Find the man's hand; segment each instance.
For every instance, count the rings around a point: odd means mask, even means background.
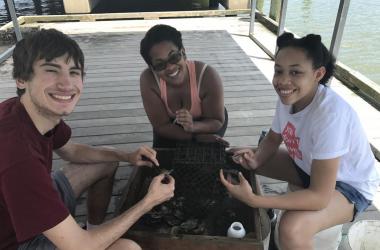
[[[193,118],[191,114],[188,110],[185,109],[181,109],[176,111],[176,116],[175,120],[177,124],[181,125],[183,127],[184,131],[192,133],[193,131]]]
[[[239,183],[236,184],[231,181],[233,180],[227,180],[224,176],[223,170],[221,168],[220,173],[220,179],[222,183],[233,197],[247,204],[252,201],[252,196],[255,196],[251,187],[249,183],[244,177],[240,171],[238,175],[239,177]]]
[[[142,146],[133,152],[128,155],[128,162],[136,166],[147,166],[151,167],[155,166],[159,166],[159,164],[156,158],[156,154],[157,154],[155,150],[147,146]]]
[[[174,196],[175,182],[174,178],[171,176],[167,174],[160,174],[152,179],[152,181],[149,187],[146,195],[144,199],[148,201],[149,204],[153,207],[165,201],[169,200]]]

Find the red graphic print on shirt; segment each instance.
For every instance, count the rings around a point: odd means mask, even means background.
[[[285,143],[287,147],[290,157],[294,158],[293,159],[297,158],[301,160],[302,160],[302,153],[299,149],[299,141],[300,141],[299,137],[296,137],[296,133],[294,125],[291,123],[289,121],[282,132],[282,136]]]

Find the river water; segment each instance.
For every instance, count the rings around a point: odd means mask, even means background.
[[[380,0],[351,0],[345,26],[341,45],[338,56],[339,60],[353,69],[363,74],[380,85],[380,24],[379,20],[380,14]],[[340,0],[289,0],[288,3],[285,24],[286,28],[300,36],[310,33],[320,34],[325,45],[329,48],[334,27],[336,15],[339,5]],[[266,0],[264,7],[264,13],[269,15],[269,11],[270,1]]]
[[[380,0],[351,0],[350,6],[338,59],[353,69],[361,73],[375,82],[380,85],[380,23],[378,19],[380,15]],[[336,14],[339,6],[339,0],[289,0],[285,24],[286,28],[295,33],[301,36],[310,33],[314,33],[321,34],[323,41],[329,49],[330,43],[335,21]],[[16,11],[18,15],[39,15],[60,14],[64,13],[63,0],[15,0]],[[121,4],[120,0],[103,0],[103,3],[94,11],[101,12],[142,11],[141,5],[135,4]],[[173,5],[173,1],[165,0],[160,0],[158,5],[158,1],[147,1],[154,4],[150,4],[146,10],[177,10]],[[5,7],[4,0],[0,0],[0,25],[4,24],[8,19]],[[269,14],[269,9],[270,1],[266,0],[264,6],[264,13]]]

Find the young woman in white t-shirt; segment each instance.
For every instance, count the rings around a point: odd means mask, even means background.
[[[375,166],[375,160],[366,136],[355,111],[335,92],[325,85],[333,74],[335,60],[323,44],[319,35],[310,34],[299,39],[295,38],[292,33],[285,33],[277,39],[278,50],[275,57],[275,71],[272,83],[279,97],[273,122],[271,128],[257,149],[241,149],[234,152],[233,160],[247,169],[254,170],[258,174],[285,181],[304,188],[297,191],[275,196],[261,196],[254,194],[247,180],[240,174],[240,184],[233,184],[225,179],[221,170],[220,177],[222,182],[233,196],[252,207],[285,209],[279,228],[279,234],[281,249],[313,249],[312,240],[314,235],[324,229],[353,220],[356,215],[364,210],[370,205],[379,184],[379,174]],[[285,147],[280,146],[284,141]]]

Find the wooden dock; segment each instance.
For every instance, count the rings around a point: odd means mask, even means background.
[[[217,69],[223,81],[225,96],[225,104],[229,113],[229,125],[225,137],[233,146],[256,145],[261,131],[270,128],[275,109],[277,96],[270,82],[273,70],[273,61],[257,46],[248,37],[249,17],[244,16],[206,18],[178,19],[109,21],[70,23],[54,23],[32,24],[45,28],[56,28],[70,35],[79,43],[85,54],[86,75],[83,95],[75,111],[65,119],[72,128],[74,141],[96,145],[108,145],[125,148],[132,150],[143,144],[152,145],[152,130],[142,105],[139,88],[139,74],[146,66],[139,53],[139,42],[148,28],[157,23],[165,23],[173,26],[182,31],[185,48],[189,59],[204,61]],[[372,145],[379,148],[380,135],[378,131],[380,120],[380,113],[362,102],[335,79],[331,86],[347,98],[358,111],[366,127]],[[15,84],[11,77],[11,59],[8,60],[0,66],[0,101],[15,95]],[[132,168],[126,164],[122,164],[117,173],[113,196],[108,210],[111,217]],[[286,183],[262,178],[263,189],[269,193],[282,193],[286,187]],[[380,204],[378,195],[374,205],[358,219],[380,219],[378,208]],[[86,212],[82,198],[77,209],[77,221],[84,221]],[[60,166],[64,163],[56,157],[54,161],[54,169]]]

